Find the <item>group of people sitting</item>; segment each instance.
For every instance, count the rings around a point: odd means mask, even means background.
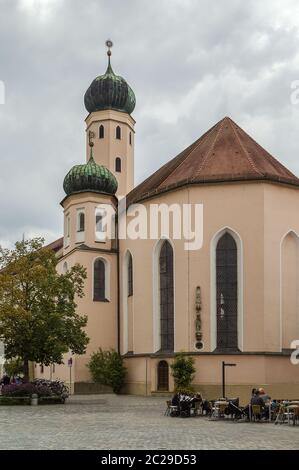
[[[180,392],[176,392],[171,401],[171,416],[178,416],[187,417],[191,416],[193,410],[194,410],[200,406],[204,414],[209,414],[211,410],[211,406],[209,400],[204,400],[200,393],[195,394],[187,391]]]
[[[196,413],[193,410],[201,407],[202,414],[210,416],[212,414],[213,406],[211,402],[204,399],[200,393],[183,392],[185,391],[175,393],[171,401],[170,416],[177,416],[188,417]],[[270,406],[275,406],[275,403],[271,403],[271,397],[267,394],[263,388],[255,389],[255,387],[252,391],[250,403],[246,407],[242,408],[239,405],[239,399],[226,400],[228,403],[225,412],[226,415],[231,415],[237,419],[249,419],[253,404],[260,406],[261,414],[261,419],[269,419]]]

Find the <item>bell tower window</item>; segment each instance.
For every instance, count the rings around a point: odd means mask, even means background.
[[[85,216],[84,212],[80,212],[78,215],[78,230],[76,231],[80,232],[84,232],[85,228]]]
[[[121,140],[121,130],[120,126],[117,126],[116,129],[116,138],[117,140]]]
[[[99,130],[99,139],[103,139],[104,137],[104,126],[102,125],[100,125]]]
[[[84,242],[85,236],[85,214],[84,209],[78,209],[77,212],[77,226],[76,241],[77,243]]]
[[[115,171],[117,172],[121,172],[121,158],[117,157],[115,161]]]

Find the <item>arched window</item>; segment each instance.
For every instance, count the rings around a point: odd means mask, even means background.
[[[218,240],[216,251],[216,314],[217,336],[217,350],[222,351],[238,351],[238,260],[237,245],[231,234],[227,232]]]
[[[159,263],[160,285],[160,321],[161,343],[161,351],[174,351],[174,287],[173,264],[173,251],[172,247],[168,241],[164,241],[160,252]]]
[[[128,297],[129,297],[133,295],[133,262],[131,253],[129,253],[128,260]]]
[[[117,157],[115,161],[115,171],[117,172],[121,172],[121,158]]]
[[[66,274],[68,271],[68,266],[67,262],[64,262],[63,267],[63,274]]]
[[[79,212],[78,217],[78,226],[77,231],[80,232],[84,232],[85,230],[85,216],[84,212]]]
[[[132,134],[130,131],[129,136],[129,144],[132,145]]]
[[[158,363],[157,372],[158,379],[157,382],[157,390],[160,391],[168,391],[169,389],[169,367],[167,362],[165,361],[161,361]]]
[[[99,139],[103,139],[104,137],[104,126],[102,125],[100,125],[99,130]]]
[[[93,297],[94,301],[106,301],[105,288],[106,287],[105,262],[101,259],[97,259],[94,263],[94,295]]]
[[[121,140],[121,130],[120,126],[117,126],[116,129],[116,139]]]

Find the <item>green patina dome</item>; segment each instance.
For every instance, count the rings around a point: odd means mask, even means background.
[[[115,75],[110,64],[110,55],[109,60],[108,67],[105,74],[97,77],[93,81],[86,92],[84,98],[85,107],[89,113],[104,110],[111,109],[131,114],[135,108],[136,100],[134,92],[123,77]]]
[[[116,193],[118,185],[116,178],[106,167],[96,164],[92,156],[92,154],[87,164],[80,165],[76,165],[69,171],[64,180],[63,187],[66,194],[69,195],[73,193],[85,191],[96,191],[96,192],[114,195]]]

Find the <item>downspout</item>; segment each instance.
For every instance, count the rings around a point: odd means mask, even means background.
[[[116,237],[117,257],[117,351],[120,355],[120,302],[120,255],[119,244],[118,223],[118,215],[117,213],[116,224]]]

